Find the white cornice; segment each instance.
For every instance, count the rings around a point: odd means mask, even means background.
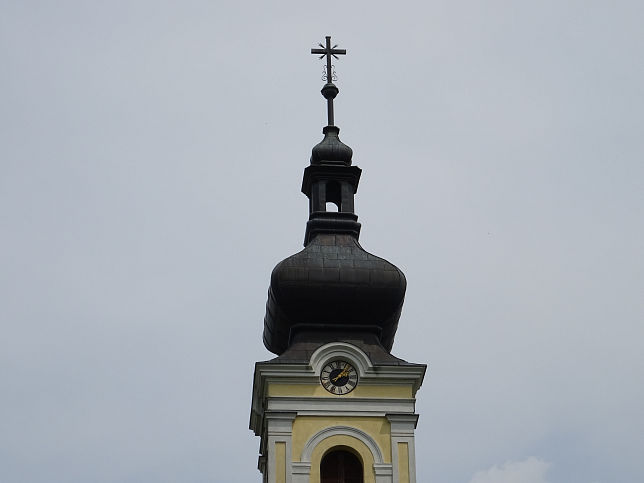
[[[415,399],[370,398],[346,397],[269,397],[266,402],[266,411],[295,412],[299,415],[310,414],[314,413],[318,415],[338,414],[339,412],[356,413],[373,416],[377,413],[381,414],[390,413],[400,413],[413,414],[415,409]]]

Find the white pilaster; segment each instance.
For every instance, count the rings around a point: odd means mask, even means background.
[[[394,476],[393,483],[399,483],[400,469],[398,465],[399,458],[398,447],[398,443],[406,443],[408,448],[408,461],[409,483],[416,483],[416,470],[414,434],[418,419],[418,414],[387,414],[387,418],[391,425],[391,436],[392,458],[393,472]]]
[[[266,435],[267,439],[267,468],[268,474],[267,483],[276,483],[277,479],[276,472],[276,442],[285,443],[285,457],[286,483],[292,483],[292,472],[291,468],[292,454],[292,428],[296,413],[292,412],[265,412],[265,418],[267,431]]]

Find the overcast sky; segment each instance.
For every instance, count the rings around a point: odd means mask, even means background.
[[[71,483],[260,482],[256,467],[259,441],[248,429],[253,362],[272,358],[261,342],[268,279],[275,263],[301,249],[309,206],[300,191],[302,173],[325,122],[321,61],[309,53],[327,34],[349,54],[335,62],[339,89],[335,119],[363,174],[356,202],[364,248],[397,264],[407,275],[408,291],[393,354],[430,367],[418,396],[417,469],[419,483],[637,483],[644,481],[644,115],[644,4],[640,1],[428,1],[390,2],[58,1],[5,0],[0,3],[0,413],[0,482],[5,483]]]

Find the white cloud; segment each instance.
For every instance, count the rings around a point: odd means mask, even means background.
[[[551,466],[551,464],[535,457],[530,457],[524,461],[516,462],[507,462],[500,466],[496,465],[488,469],[477,472],[470,481],[470,483],[548,483],[546,477],[546,473]]]

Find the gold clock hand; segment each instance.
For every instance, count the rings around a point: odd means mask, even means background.
[[[336,377],[331,380],[334,382],[338,380],[338,379],[344,376],[348,376],[349,374],[350,367],[348,363],[347,363],[341,373],[339,373]]]

